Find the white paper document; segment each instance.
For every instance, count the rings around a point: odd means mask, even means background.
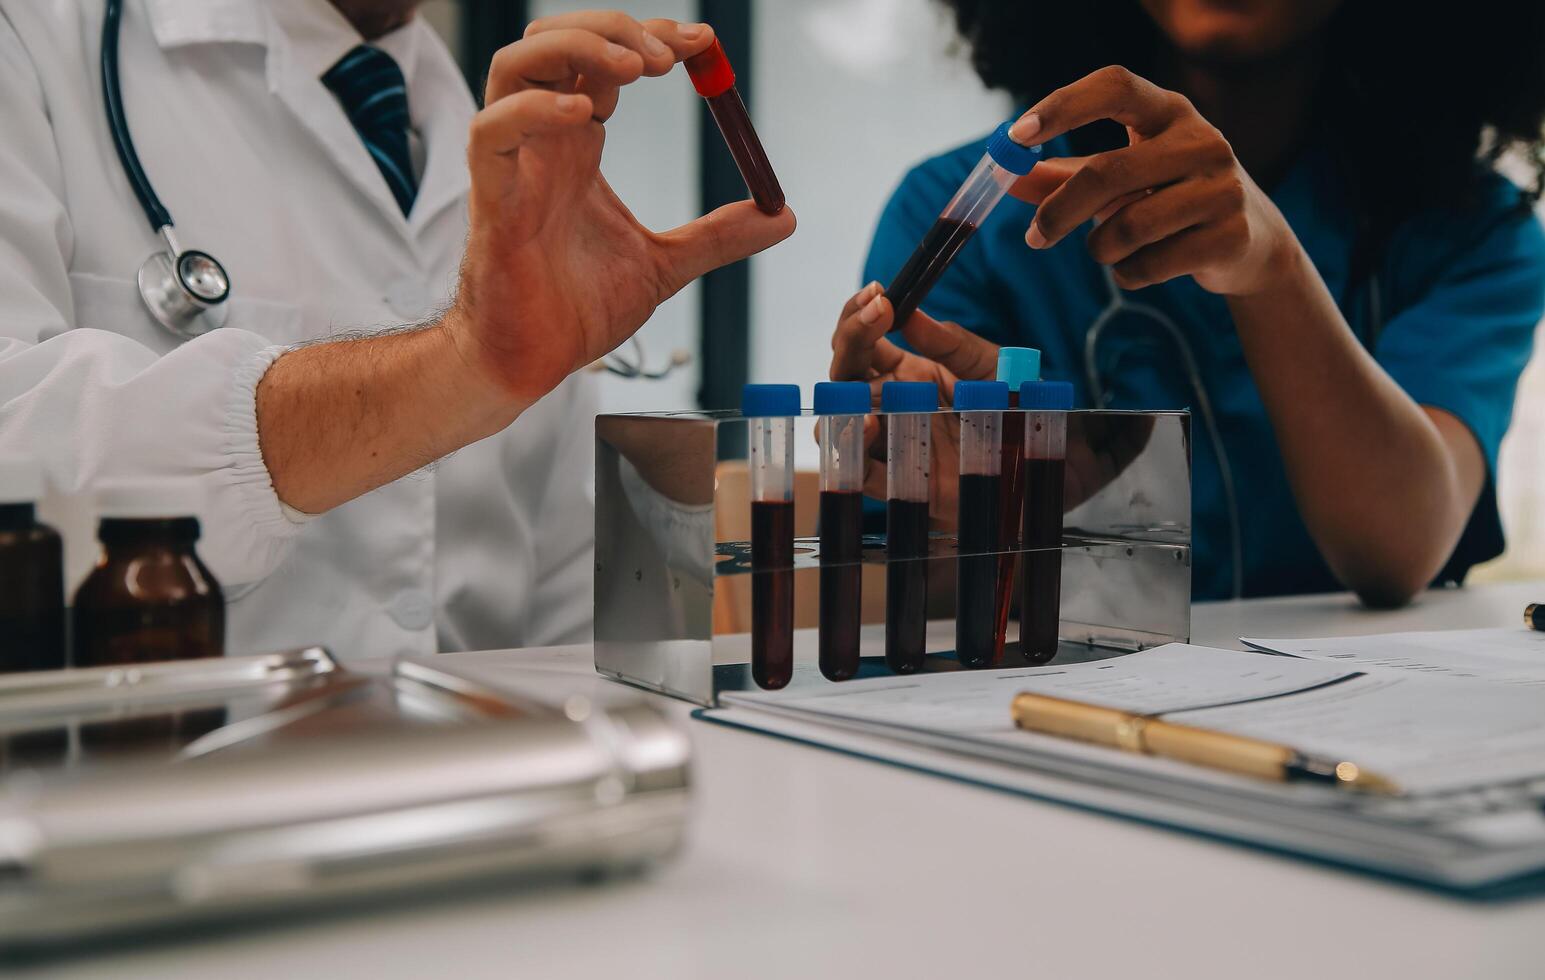
[[[1297,639],[1263,639],[1243,638],[1242,642],[1259,649],[1292,656],[1367,668],[1375,668],[1443,678],[1475,680],[1518,686],[1545,686],[1545,633],[1521,628],[1487,629],[1398,633],[1367,636]]]
[[[1120,657],[1079,664],[877,678],[775,692],[726,692],[707,718],[980,783],[1414,877],[1468,888],[1545,872],[1545,687],[1375,668],[1340,658],[1308,659],[1172,644]],[[1277,783],[1017,729],[1012,722],[1010,703],[1020,691],[1033,691],[1278,742],[1311,754],[1357,763],[1399,784],[1405,796],[1380,796],[1303,783]]]
[[[959,733],[1015,731],[1009,708],[1015,694],[1027,690],[1149,715],[1272,696],[1314,687],[1358,672],[1353,668],[1180,644],[1168,644],[1145,652],[1088,663],[1019,669],[898,676],[846,682],[812,691],[749,692],[724,695],[726,702],[746,701],[780,705],[822,714]]]
[[[1009,709],[1019,691],[1032,691],[1273,741],[1310,753],[1355,762],[1396,782],[1409,793],[1442,792],[1545,778],[1545,687],[1512,686],[1367,671],[1340,661],[1323,662],[1170,643],[1144,652],[1097,662],[1016,670],[974,671],[853,681],[809,691],[726,693],[723,701],[833,719],[1044,748],[1045,738],[1016,730]]]

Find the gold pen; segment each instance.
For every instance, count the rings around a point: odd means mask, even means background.
[[[1253,738],[1184,725],[1113,709],[1041,694],[1022,692],[1013,699],[1012,712],[1017,728],[1118,748],[1131,752],[1159,756],[1216,769],[1277,781],[1314,781],[1362,791],[1391,795],[1400,793],[1396,784],[1346,761],[1339,762],[1311,757],[1285,746]]]

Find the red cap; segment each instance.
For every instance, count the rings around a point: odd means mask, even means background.
[[[735,85],[735,73],[717,37],[711,47],[685,61],[687,71],[698,94],[706,99],[721,95]]]

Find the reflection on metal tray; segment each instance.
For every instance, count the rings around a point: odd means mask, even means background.
[[[43,672],[0,676],[0,775],[18,769],[53,769],[117,763],[128,757],[148,755],[167,760],[184,756],[191,746],[210,736],[228,737],[229,729],[251,719],[271,715],[283,708],[359,685],[365,679],[346,673],[323,648],[309,647],[269,654]]]
[[[281,652],[256,655],[0,675],[0,724],[19,716],[42,714],[58,710],[75,711],[98,704],[119,704],[128,699],[167,700],[304,680],[337,672],[341,669],[325,648],[307,647]]]
[[[680,846],[686,812],[689,744],[684,734],[650,706],[631,705],[605,711],[569,703],[560,710],[462,676],[448,663],[406,659],[384,674],[351,673],[316,648],[266,657],[142,667],[111,684],[96,672],[63,671],[49,683],[14,685],[0,701],[0,754],[28,773],[0,775],[0,949],[31,947],[89,934],[130,932],[192,920],[239,918],[494,876],[625,871],[666,858]],[[133,757],[96,751],[136,733],[151,736]],[[61,731],[64,750],[38,754]],[[13,689],[29,686],[43,694],[33,701]]]

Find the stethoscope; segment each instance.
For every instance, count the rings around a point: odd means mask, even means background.
[[[1106,406],[1108,395],[1101,378],[1098,360],[1099,343],[1106,328],[1118,315],[1126,314],[1146,319],[1170,340],[1179,355],[1181,366],[1195,402],[1193,414],[1199,416],[1218,463],[1229,528],[1232,575],[1232,598],[1241,598],[1243,594],[1243,575],[1242,534],[1238,500],[1233,469],[1221,435],[1216,415],[1202,377],[1192,345],[1173,319],[1155,306],[1132,300],[1119,288],[1109,267],[1102,266],[1101,271],[1107,294],[1107,304],[1091,324],[1085,336],[1084,355],[1086,378],[1094,407]],[[1372,275],[1367,282],[1367,335],[1363,341],[1371,352],[1382,326],[1382,299],[1377,275]]]
[[[106,0],[101,49],[102,87],[110,132],[123,169],[153,231],[163,239],[167,249],[154,252],[142,264],[137,275],[138,290],[148,312],[161,326],[182,339],[191,339],[217,328],[225,322],[230,291],[230,278],[221,263],[206,252],[182,248],[175,235],[173,218],[158,197],[137,155],[123,109],[118,68],[118,46],[122,0]]]
[[[598,373],[603,371],[624,379],[653,381],[664,379],[680,368],[692,362],[692,355],[683,348],[672,349],[668,362],[657,368],[650,368],[647,363],[646,349],[642,341],[635,335],[627,342],[632,351],[631,360],[620,353],[620,349],[590,364],[587,370]]]
[[[153,319],[168,331],[182,339],[192,339],[224,325],[229,310],[230,278],[223,265],[207,252],[182,248],[175,235],[173,218],[156,193],[138,157],[123,108],[118,65],[118,47],[122,9],[121,0],[106,0],[101,47],[102,87],[110,132],[123,170],[153,232],[161,238],[166,247],[151,254],[140,266],[136,279],[143,303]],[[636,336],[631,339],[632,359],[615,352],[597,361],[592,367],[626,379],[661,380],[693,360],[686,350],[674,349],[664,366],[650,368],[643,343]]]

